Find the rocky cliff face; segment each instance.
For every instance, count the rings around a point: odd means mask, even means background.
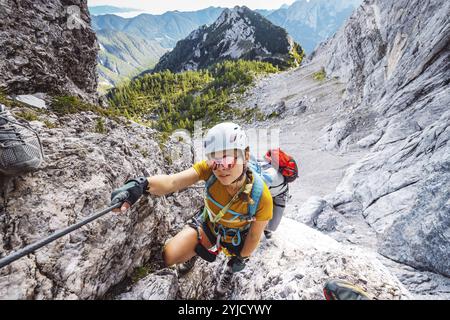
[[[186,39],[179,41],[174,49],[163,56],[153,70],[156,72],[168,69],[173,72],[179,72],[187,70],[196,70],[205,68],[213,64],[227,59],[232,60],[240,59],[266,61],[282,67],[295,65],[301,62],[296,60],[295,54],[301,56],[303,51],[301,47],[293,41],[284,29],[276,26],[259,14],[245,7],[236,6],[233,10],[225,9],[216,21],[210,26],[203,26],[193,31]]]
[[[450,2],[441,0],[427,1],[398,1],[366,0],[339,32],[315,53],[313,60],[325,59],[323,64],[328,77],[337,77],[347,85],[346,96],[343,106],[335,113],[336,120],[326,130],[322,140],[324,147],[329,150],[338,149],[342,152],[365,149],[369,154],[346,171],[346,175],[334,194],[327,198],[329,205],[322,213],[319,228],[328,225],[332,220],[335,226],[361,220],[377,234],[379,240],[375,245],[379,252],[392,260],[406,264],[420,270],[428,270],[450,277],[450,208],[449,204],[450,194],[450,115],[448,108],[450,101],[449,89],[450,75],[450,24],[448,18],[450,11]]]
[[[414,267],[398,274],[402,282],[416,290],[450,294],[449,267],[449,145],[448,84],[449,80],[448,23],[449,3],[442,1],[403,1],[371,0],[365,2],[339,33],[317,51],[311,64],[263,80],[243,103],[262,106],[269,114],[274,107],[282,117],[269,120],[282,129],[287,148],[300,162],[303,172],[300,180],[292,184],[293,197],[285,215],[306,222],[342,242],[338,242],[300,223],[285,218],[271,242],[263,241],[244,272],[237,275],[229,299],[321,299],[322,284],[330,278],[343,278],[361,286],[378,299],[401,299],[411,297],[407,291],[381,262],[386,263],[371,248],[392,260]],[[160,253],[163,242],[180,229],[189,216],[201,203],[200,189],[190,189],[170,196],[144,198],[126,215],[111,214],[0,270],[0,297],[18,299],[98,299],[149,260],[154,272],[118,297],[126,299],[210,298],[223,260],[210,264],[201,261],[191,273],[181,280],[172,269],[162,269]],[[45,164],[39,171],[15,178],[10,185],[0,207],[0,252],[2,256],[79,220],[108,205],[111,191],[129,178],[135,176],[177,172],[191,165],[192,159],[190,147],[179,152],[184,156],[169,166],[158,144],[158,133],[135,123],[103,119],[92,113],[58,116],[50,112],[29,123],[41,134],[46,156]],[[317,195],[300,207],[299,189]],[[321,82],[313,75],[323,66],[329,78]],[[418,271],[433,271],[438,280],[424,273],[417,276]],[[22,106],[11,109],[14,114],[24,111]],[[324,127],[322,138],[316,140],[316,134]],[[343,181],[339,173],[346,169]],[[174,141],[166,145],[174,149]],[[362,249],[347,243],[367,247]]]
[[[19,1],[5,0],[0,2],[0,89],[12,94],[23,94],[39,92],[54,94],[67,94],[79,96],[86,100],[92,101],[96,99],[97,80],[96,67],[97,52],[98,48],[96,37],[90,26],[90,18],[87,9],[87,1],[69,1],[65,0],[53,1]]]
[[[57,128],[49,129],[43,123],[44,118],[29,123],[40,133],[46,155],[45,164],[39,171],[15,178],[9,185],[7,197],[1,198],[0,215],[0,251],[2,256],[83,219],[108,206],[111,192],[132,177],[174,172],[187,166],[192,162],[190,148],[183,150],[183,158],[173,162],[173,167],[168,166],[158,145],[155,131],[134,123],[122,123],[104,118],[103,133],[97,133],[99,117],[91,113],[83,113],[59,118],[51,114],[44,117]],[[190,189],[181,193],[161,198],[155,197],[143,199],[133,210],[124,215],[111,213],[73,233],[0,270],[0,298],[5,299],[89,299],[100,298],[112,287],[126,278],[136,268],[151,258],[153,265],[161,264],[161,248],[164,241],[184,224],[192,209],[201,199],[196,189]]]
[[[227,299],[271,300],[300,300],[311,299],[320,300],[324,299],[322,291],[324,283],[328,280],[334,278],[345,279],[359,286],[371,294],[371,298],[396,300],[409,298],[410,294],[374,255],[363,252],[360,248],[344,246],[329,237],[302,224],[286,218],[282,223],[274,238],[269,241],[263,240],[258,249],[244,270],[234,277]],[[220,259],[211,264],[201,260],[192,271],[184,277],[178,278],[176,273],[169,269],[162,270],[143,279],[118,298],[123,299],[141,300],[148,299],[215,299],[213,290],[220,276],[225,263],[224,259]]]
[[[164,241],[177,232],[202,203],[201,189],[192,188],[169,196],[143,198],[125,216],[112,213],[0,270],[0,298],[5,299],[99,299],[119,284],[117,299],[214,299],[212,287],[216,284],[224,260],[222,256],[214,265],[202,261],[187,277],[181,278],[172,269],[162,269],[161,252]],[[171,141],[167,142],[165,150],[177,151],[180,156],[169,166],[165,161],[168,152],[163,153],[158,144],[157,132],[132,122],[116,121],[104,118],[103,131],[98,130],[99,116],[89,112],[63,116],[48,114],[29,124],[40,133],[46,155],[45,164],[39,171],[15,178],[9,185],[7,197],[1,198],[0,217],[1,230],[0,249],[2,256],[16,250],[53,232],[83,219],[108,205],[111,191],[131,177],[177,172],[190,166],[192,162],[191,147]],[[379,299],[406,299],[411,295],[373,254],[368,254],[357,248],[344,246],[315,230],[287,218],[271,242],[264,241],[252,258],[246,270],[235,278],[229,299],[322,299],[322,285],[330,278],[347,279],[369,291],[372,296]],[[150,275],[128,288],[119,285],[137,268],[149,261],[152,268]],[[23,107],[14,107],[11,111],[16,114],[23,111]]]
[[[300,178],[290,186],[292,198],[285,215],[317,228],[343,243],[357,244],[381,254],[380,258],[418,298],[450,298],[449,258],[449,182],[448,178],[449,158],[449,128],[448,107],[450,98],[448,91],[449,76],[448,27],[448,4],[443,1],[415,2],[366,1],[339,32],[314,54],[311,61],[305,61],[301,68],[270,76],[258,82],[235,107],[258,106],[262,112],[279,116],[253,127],[280,130],[280,145],[296,158],[300,165]],[[398,33],[405,34],[404,44],[400,45]]]

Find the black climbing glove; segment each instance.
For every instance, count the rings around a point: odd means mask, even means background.
[[[122,187],[117,189],[112,192],[111,197],[111,205],[119,203],[127,202],[131,206],[138,201],[140,197],[144,194],[148,194],[147,190],[148,188],[148,181],[146,177],[140,177],[127,181]]]
[[[227,265],[232,268],[233,273],[241,271],[245,268],[246,264],[246,261],[247,263],[249,259],[248,257],[234,256],[228,261]]]

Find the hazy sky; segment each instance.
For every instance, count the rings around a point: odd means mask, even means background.
[[[233,7],[236,5],[244,5],[252,9],[277,9],[284,4],[292,4],[296,0],[244,0],[240,1],[226,0],[194,0],[192,1],[186,0],[109,0],[88,0],[88,6],[103,5],[111,5],[121,7],[135,8],[149,13],[160,14],[168,11],[172,11],[176,10],[181,11],[194,11],[212,6],[219,7]]]

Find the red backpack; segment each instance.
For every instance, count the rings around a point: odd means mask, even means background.
[[[287,183],[293,182],[298,176],[298,167],[296,162],[293,157],[283,151],[279,148],[270,150],[266,153],[265,158],[273,167],[277,168],[280,173],[284,176]]]

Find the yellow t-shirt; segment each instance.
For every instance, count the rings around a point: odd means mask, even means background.
[[[256,221],[267,221],[272,219],[273,211],[273,204],[270,192],[266,184],[264,184],[263,191],[255,215]],[[209,189],[209,193],[214,200],[224,206],[231,201],[232,197],[218,180],[216,180]],[[212,174],[212,170],[208,165],[206,161],[202,161],[194,164],[193,167],[199,175],[201,181],[202,180],[207,181]],[[244,215],[248,215],[248,203],[241,200],[239,200],[231,205],[230,210]],[[226,222],[219,221],[224,227],[235,228],[239,228],[244,226],[248,223],[245,221],[238,223],[227,224]],[[217,206],[211,201],[208,198],[208,206],[213,211],[214,215],[218,214],[221,208]],[[222,218],[226,220],[230,220],[234,217],[232,213],[227,212]],[[223,239],[227,242],[231,239]]]

